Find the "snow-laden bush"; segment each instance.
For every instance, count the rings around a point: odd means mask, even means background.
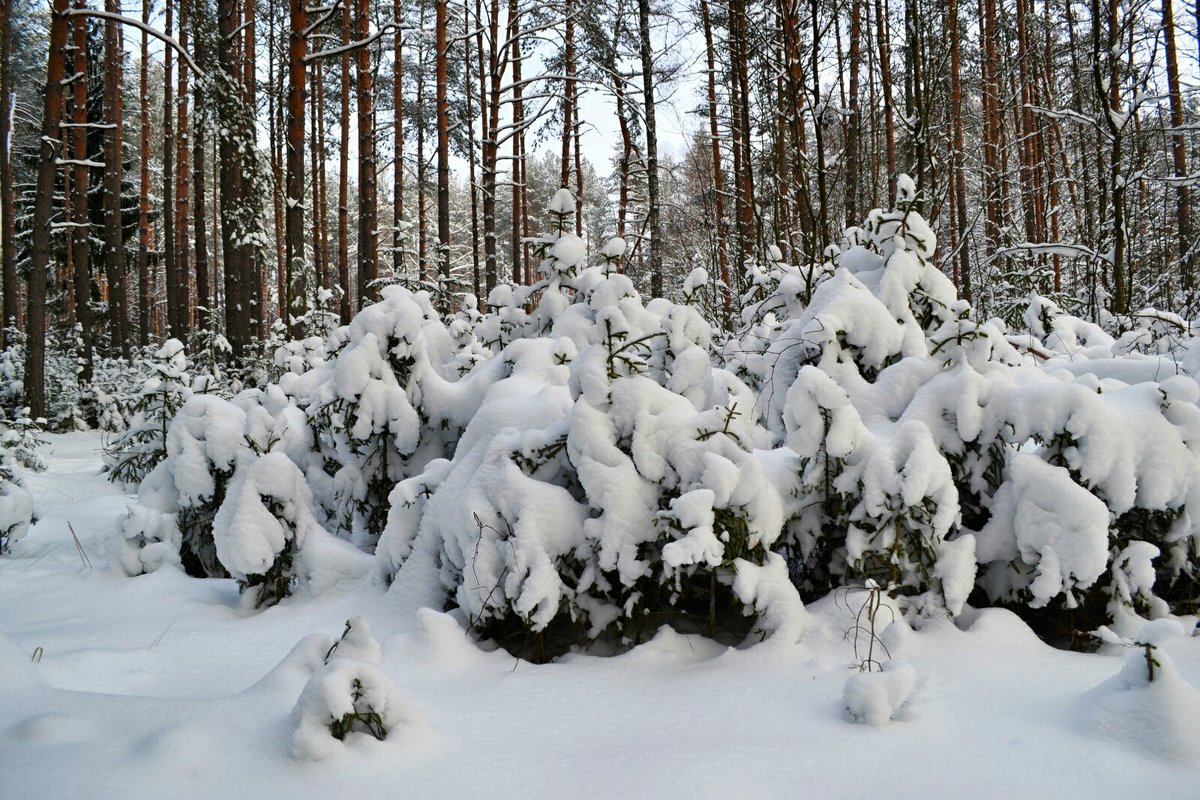
[[[550,205],[555,224],[534,245],[542,263],[534,286],[497,285],[483,305],[468,296],[450,313],[450,296],[394,285],[345,327],[295,343],[272,339],[276,382],[226,400],[189,399],[168,428],[165,460],[143,480],[138,503],[123,524],[118,561],[132,574],[175,560],[196,575],[236,574],[246,587],[270,585],[268,603],[297,581],[295,543],[331,541],[298,531],[328,531],[376,555],[380,573],[436,605],[457,605],[475,630],[522,654],[543,659],[577,645],[619,649],[668,624],[736,640],[756,629],[794,636],[802,622],[801,598],[876,581],[909,613],[958,615],[969,601],[1007,604],[1087,631],[1114,617],[1194,610],[1200,531],[1200,352],[1187,322],[1155,311],[1092,325],[1042,297],[1028,297],[1018,327],[978,318],[935,265],[936,238],[920,214],[915,185],[902,175],[895,209],[876,210],[812,265],[787,266],[776,247],[751,272],[739,331],[715,344],[713,329],[694,305],[708,277],[696,271],[683,286],[683,303],[639,297],[629,279],[611,269],[624,250],[612,241],[596,259],[563,221],[573,205],[564,189]],[[220,555],[217,538],[243,530],[254,564]]]
[[[7,448],[0,444],[0,555],[7,553],[15,543],[25,536],[35,519],[32,498],[25,486],[20,473],[21,469]]]
[[[526,324],[545,335],[511,342],[490,362],[508,365],[506,375],[489,387],[450,460],[434,460],[427,471],[398,484],[379,553],[397,581],[418,580],[436,563],[446,599],[463,609],[476,629],[527,657],[545,659],[575,645],[636,643],[664,624],[740,638],[756,627],[796,637],[803,612],[782,558],[770,551],[783,525],[783,502],[751,449],[766,443],[765,432],[754,423],[754,394],[730,373],[711,366],[709,326],[693,308],[657,299],[644,306],[628,278],[586,265],[584,244],[569,233],[545,243],[540,302]]]
[[[47,443],[42,435],[47,421],[43,418],[31,419],[29,407],[19,409],[16,417],[10,421],[0,418],[0,448],[4,448],[15,462],[25,469],[39,473],[47,468],[40,451]]]
[[[457,346],[426,292],[413,293],[398,285],[383,288],[381,300],[358,313],[352,322],[331,336],[328,359],[301,375],[285,375],[279,386],[306,411],[315,436],[316,453],[312,463],[302,462],[319,502],[342,532],[363,545],[374,544],[386,521],[389,494],[396,483],[422,471],[431,460],[451,455],[461,432],[474,413],[487,386],[503,368],[484,365],[462,378],[453,360]]]
[[[931,264],[936,239],[915,209],[915,189],[906,178],[898,182],[899,201],[893,212],[872,211],[864,231],[851,230],[846,251],[831,251],[836,267],[814,287],[807,305],[797,296],[784,306],[787,316],[763,357],[763,392],[759,404],[767,426],[785,436],[787,445],[799,456],[798,492],[802,496],[786,539],[800,586],[816,596],[851,581],[874,580],[908,594],[933,593],[930,598],[957,614],[972,589],[974,578],[973,542],[969,538],[955,539],[960,518],[959,489],[939,435],[943,420],[905,419],[897,400],[934,376],[941,366],[931,334],[961,314],[952,284]]]
[[[165,564],[177,564],[196,577],[234,576],[254,606],[269,605],[296,591],[317,594],[341,579],[366,572],[365,556],[329,535],[319,522],[310,489],[299,467],[314,447],[305,415],[275,386],[263,392],[250,390],[231,401],[212,395],[194,395],[185,402],[167,430],[166,458],[147,476],[110,546],[114,562],[130,576],[154,570]]]
[[[212,534],[219,563],[238,581],[240,589],[254,607],[269,606],[296,592],[318,593],[339,578],[366,571],[356,567],[362,556],[350,545],[333,539],[315,519],[311,492],[298,467],[283,452],[268,452],[239,465],[227,488],[225,498],[213,519]]]
[[[841,584],[869,578],[891,583],[899,594],[920,595],[955,614],[975,588],[975,561],[982,567],[981,587],[991,600],[1061,610],[1085,606],[1081,623],[1094,626],[1125,608],[1160,615],[1174,602],[1192,603],[1200,536],[1197,483],[1200,479],[1200,392],[1194,379],[1179,373],[1188,348],[1142,355],[1091,323],[1071,317],[1050,301],[1034,298],[1024,318],[1029,330],[1018,334],[998,320],[979,321],[933,264],[935,239],[915,209],[915,189],[902,178],[896,210],[871,213],[864,231],[852,231],[832,273],[815,287],[808,304],[792,292],[776,305],[783,318],[759,359],[744,359],[747,371],[760,370],[762,420],[799,457],[798,504],[785,541],[800,586],[817,596]]]
[[[398,729],[426,726],[423,718],[404,698],[392,680],[381,668],[381,648],[373,638],[366,622],[360,618],[348,620],[342,637],[329,648],[324,665],[315,672],[306,685],[292,713],[295,725],[292,741],[292,756],[304,760],[321,760],[337,754],[345,747],[360,744],[368,739],[383,740],[395,737]]]

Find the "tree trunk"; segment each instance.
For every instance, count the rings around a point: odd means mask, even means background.
[[[565,14],[564,79],[563,124],[561,143],[561,187],[570,188],[572,132],[575,100],[575,86],[574,75],[575,69],[574,0],[565,0]],[[581,232],[577,228],[576,235]]]
[[[50,245],[52,204],[56,171],[55,148],[60,132],[67,37],[67,0],[54,0],[50,25],[48,59],[32,229],[32,241],[28,279],[27,343],[24,388],[24,400],[34,420],[45,415],[45,397],[46,279]]]
[[[119,23],[109,20],[105,22],[105,52],[104,104],[109,126],[105,132],[104,212],[105,224],[106,270],[110,288],[110,333],[125,359],[131,357],[122,212],[121,201],[123,166],[121,141],[123,125],[122,114],[122,89],[121,78],[124,54]],[[105,7],[111,13],[119,12],[119,0],[106,0]]]
[[[428,280],[428,250],[427,205],[425,190],[428,180],[428,161],[425,150],[426,116],[425,92],[427,68],[427,40],[421,36],[417,52],[416,96],[420,99],[417,104],[416,146],[417,243],[417,278],[422,282]],[[421,30],[425,29],[426,7],[422,5],[419,18]]]
[[[193,220],[195,247],[196,291],[196,327],[201,330],[209,330],[215,304],[212,296],[208,250],[208,214],[206,206],[206,187],[207,169],[205,129],[205,117],[208,99],[206,95],[204,81],[198,80],[193,82],[194,138],[192,150],[193,164],[192,170],[194,207]],[[208,65],[210,58],[206,37],[198,35],[194,38],[198,63]]]
[[[176,173],[176,257],[178,265],[179,285],[175,288],[178,294],[177,325],[172,335],[184,342],[191,327],[191,283],[189,227],[190,195],[190,153],[188,108],[189,72],[187,63],[181,58],[178,71],[176,142],[177,148],[175,163]],[[179,43],[185,51],[188,47],[191,5],[195,0],[181,0],[179,8]]]
[[[270,314],[267,301],[269,297],[269,277],[266,263],[259,247],[251,245],[246,248],[244,255],[246,262],[246,291],[248,323],[252,335],[262,339],[266,338]],[[256,7],[255,0],[243,0],[241,63],[241,84],[245,106],[250,116],[245,136],[249,141],[257,138],[253,129],[257,106]],[[242,178],[246,200],[253,205],[258,205],[262,198],[255,196],[251,175],[247,174]],[[248,205],[248,213],[252,213]]]
[[[311,289],[312,303],[311,308],[316,308],[316,296],[319,289],[328,286],[325,280],[326,268],[321,249],[322,221],[320,197],[321,183],[321,168],[324,158],[321,133],[323,118],[321,114],[321,103],[322,61],[319,60],[306,69],[308,82],[311,87],[307,94],[309,121],[311,127],[308,137],[308,149],[311,193],[309,205],[309,218],[311,222],[312,240],[311,248],[313,261]],[[302,302],[308,297],[302,292],[299,296]]]
[[[728,246],[725,234],[724,181],[718,119],[715,54],[708,0],[699,0],[706,47],[708,117],[711,149],[715,218],[713,222],[719,261],[719,275],[724,286],[723,299],[724,321],[727,327],[732,324],[732,287],[730,283]],[[622,190],[628,192],[623,181]]]
[[[478,187],[476,177],[476,140],[473,129],[475,117],[473,101],[474,95],[474,88],[472,80],[472,63],[474,56],[471,45],[479,40],[478,24],[476,35],[472,36],[468,34],[464,41],[464,84],[463,88],[466,104],[466,120],[470,131],[468,137],[468,160],[471,215],[472,292],[481,303],[487,299],[482,296],[482,278],[478,244],[479,229],[478,208]],[[470,11],[469,0],[464,0],[463,5],[464,27],[469,29]]]
[[[445,287],[450,277],[450,244],[449,166],[449,142],[450,128],[448,94],[448,74],[447,70],[448,50],[447,0],[437,0],[436,9],[436,102],[437,124],[437,149],[438,161],[437,170],[438,258],[439,282]]]
[[[356,52],[359,202],[358,249],[358,280],[360,309],[376,296],[376,290],[371,286],[378,276],[376,230],[377,226],[376,165],[373,99],[373,79],[369,49],[361,46]],[[370,0],[356,0],[356,39],[365,40],[370,34]]]
[[[236,357],[241,357],[252,340],[252,302],[256,293],[252,286],[255,280],[253,238],[249,235],[254,222],[250,188],[247,184],[251,176],[246,174],[243,149],[248,132],[239,106],[245,99],[237,97],[241,74],[233,49],[234,32],[238,18],[234,0],[218,0],[218,59],[222,81],[216,98],[219,115],[219,195],[225,295],[226,336]]]
[[[970,302],[972,298],[969,251],[966,244],[969,233],[966,200],[966,183],[964,161],[965,146],[962,113],[962,92],[960,42],[958,34],[958,0],[949,0],[948,14],[949,22],[952,134],[951,168],[953,173],[951,179],[954,185],[954,222],[956,226],[957,270],[958,279],[956,283],[963,298]]]
[[[498,272],[496,229],[496,202],[498,135],[500,104],[500,90],[504,71],[498,38],[499,0],[491,0],[488,36],[489,47],[488,72],[490,83],[488,90],[486,110],[486,125],[483,132],[482,159],[482,185],[485,259],[485,280],[488,293],[496,285]]]
[[[353,293],[358,288],[351,285],[349,273],[349,198],[348,194],[349,150],[349,98],[352,90],[350,75],[350,54],[344,51],[341,56],[341,98],[340,121],[338,234],[338,275],[343,291],[340,307],[341,322],[346,325],[350,322],[354,309]],[[351,30],[349,0],[343,5],[342,20],[342,42],[350,42]]]
[[[898,167],[895,134],[895,127],[892,92],[892,82],[890,46],[890,35],[887,17],[887,6],[884,0],[876,0],[876,18],[883,110],[887,173],[889,191],[888,198],[889,205],[894,204],[896,197],[895,190]]]
[[[1127,235],[1125,213],[1126,182],[1122,173],[1124,134],[1124,123],[1120,120],[1120,81],[1118,55],[1119,7],[1118,0],[1109,0],[1106,14],[1101,16],[1100,0],[1092,0],[1091,8],[1092,14],[1093,51],[1092,56],[1093,80],[1108,137],[1109,155],[1107,186],[1102,187],[1102,200],[1106,194],[1111,202],[1112,226],[1112,242],[1107,257],[1111,270],[1113,294],[1111,308],[1114,313],[1127,313],[1127,300],[1124,259]]]
[[[652,51],[650,32],[650,0],[638,0],[639,28],[639,41],[646,136],[646,150],[648,202],[648,218],[650,241],[649,257],[651,277],[651,296],[663,297],[663,278],[661,256],[657,146]]]
[[[149,262],[152,245],[152,232],[149,224],[150,204],[150,128],[148,108],[148,81],[149,63],[148,54],[149,36],[143,29],[141,36],[139,83],[139,232],[137,260],[138,334],[138,345],[145,348],[149,343]],[[150,0],[142,0],[142,23],[149,25],[151,8]],[[77,300],[76,305],[79,310],[84,304]],[[80,95],[76,91],[76,101]],[[81,294],[77,289],[77,298]]]
[[[285,93],[277,89],[283,82],[287,66],[287,47],[282,45],[273,14],[268,32],[267,80],[272,90],[267,93],[269,125],[268,130],[271,170],[274,189],[272,193],[272,221],[274,237],[275,275],[276,291],[275,312],[280,319],[286,319],[288,314],[286,306],[288,301],[284,196],[286,192],[285,156],[286,100]]]
[[[176,177],[175,160],[176,151],[175,132],[175,96],[174,49],[167,46],[164,51],[164,100],[162,118],[163,133],[162,168],[162,206],[163,262],[166,280],[165,290],[167,309],[167,333],[172,336],[177,335],[179,298],[177,288],[180,284],[176,247],[177,237],[175,218],[176,207],[174,194]],[[174,30],[174,11],[177,0],[165,0],[165,33],[170,36],[178,34]]]
[[[73,255],[75,305],[82,343],[80,382],[89,383],[93,374],[94,354],[94,338],[90,286],[90,256],[91,252],[88,201],[88,192],[91,179],[88,163],[87,121],[87,71],[88,55],[86,21],[82,18],[75,18],[72,28],[74,48],[74,71],[78,76],[73,84],[73,146],[75,163],[72,200],[76,224],[84,226],[73,240]],[[149,329],[149,318],[139,315],[140,324]],[[83,0],[77,0],[77,7],[82,7]]]
[[[845,201],[845,225],[861,225],[860,196],[860,144],[862,125],[860,113],[860,65],[862,54],[863,27],[862,20],[862,0],[849,0],[851,5],[851,21],[849,39],[849,82],[848,113],[846,121],[845,168],[846,194]]]
[[[304,313],[303,305],[306,295],[304,284],[304,225],[305,177],[304,170],[305,140],[305,110],[307,38],[305,32],[308,25],[306,0],[289,0],[289,37],[288,66],[289,78],[287,100],[286,144],[287,195],[285,217],[285,253],[287,300],[287,317],[284,323],[291,327],[294,319]],[[297,322],[292,331],[297,338],[303,334]]]
[[[524,276],[522,233],[522,224],[526,215],[524,162],[522,158],[524,136],[523,127],[525,123],[522,80],[523,56],[520,37],[515,35],[510,38],[512,43],[513,89],[513,123],[511,180],[512,200],[512,283],[521,283]],[[519,6],[517,0],[510,0],[509,11],[510,26],[514,31],[519,30]]]
[[[336,284],[331,267],[329,244],[328,206],[328,171],[326,161],[329,152],[326,137],[326,104],[325,97],[326,89],[325,66],[322,61],[317,63],[316,110],[318,123],[314,132],[318,139],[317,148],[320,156],[314,181],[314,198],[313,203],[317,210],[321,266],[320,285],[324,288],[331,288]]]
[[[983,149],[984,169],[982,183],[987,222],[986,229],[986,246],[989,253],[994,252],[998,246],[1002,221],[1001,178],[999,166],[1000,113],[997,50],[997,28],[995,0],[981,0],[981,36],[984,42],[984,51],[982,63]]]
[[[404,134],[403,55],[404,33],[401,28],[401,21],[403,17],[403,0],[394,0],[393,15],[397,27],[394,33],[394,65],[393,88],[394,119],[393,162],[393,222],[392,245],[392,267],[394,276],[403,275],[404,250],[406,238],[404,230]]]
[[[1193,248],[1191,214],[1188,182],[1184,179],[1187,174],[1187,136],[1183,126],[1185,121],[1179,73],[1173,13],[1173,0],[1163,0],[1162,6],[1163,28],[1167,65],[1168,89],[1171,113],[1172,141],[1172,165],[1177,181],[1175,185],[1175,208],[1178,243],[1179,268],[1186,302],[1192,304],[1195,285],[1195,254]]]
[[[0,292],[4,296],[0,312],[0,348],[7,347],[7,327],[15,324],[19,313],[19,289],[17,279],[15,246],[14,201],[12,162],[12,135],[11,128],[13,99],[10,8],[7,2],[0,5],[0,259]]]

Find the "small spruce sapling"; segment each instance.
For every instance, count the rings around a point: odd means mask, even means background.
[[[147,363],[153,375],[145,381],[135,407],[135,416],[129,428],[105,446],[105,455],[110,481],[127,485],[137,484],[167,457],[167,433],[171,421],[191,393],[188,361],[182,343],[176,339],[168,339]]]

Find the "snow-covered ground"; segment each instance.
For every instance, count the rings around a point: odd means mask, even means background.
[[[915,672],[915,686],[889,726],[854,725],[846,716],[842,691],[857,659],[846,634],[864,597],[834,597],[810,607],[809,631],[798,646],[775,640],[739,651],[668,631],[622,657],[573,655],[540,667],[476,646],[453,615],[419,608],[367,581],[310,598],[294,597],[260,613],[240,608],[234,581],[194,580],[171,568],[132,579],[111,572],[103,544],[129,499],[100,472],[99,435],[48,436],[48,472],[26,476],[41,520],[0,564],[0,798],[280,797],[546,798],[997,797],[1200,797],[1200,638],[1168,637],[1161,644],[1157,680],[1146,686],[1142,650],[1115,647],[1094,656],[1050,649],[1008,611],[968,611],[958,620],[884,631],[892,658],[912,665],[873,676],[846,696],[862,697],[890,682],[898,691]],[[314,632],[336,639],[356,615],[364,618],[383,648],[382,668],[418,713],[384,742],[357,739],[320,762],[293,759],[294,708],[314,666]]]

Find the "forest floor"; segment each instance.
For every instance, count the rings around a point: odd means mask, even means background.
[[[1095,655],[1066,652],[1045,646],[1010,612],[991,609],[887,633],[892,655],[915,668],[916,686],[890,726],[872,727],[847,720],[841,691],[857,660],[848,631],[863,596],[832,597],[810,607],[809,630],[798,645],[772,641],[738,650],[665,629],[654,640],[616,658],[576,654],[541,667],[477,647],[453,615],[418,608],[366,580],[311,599],[293,598],[260,613],[241,608],[233,580],[194,580],[171,568],[131,580],[108,569],[104,543],[130,499],[101,474],[99,434],[48,436],[48,471],[26,477],[41,521],[0,563],[0,798],[319,798],[328,797],[497,798],[916,798],[1198,797],[1200,787],[1200,638],[1177,636],[1161,645],[1166,678],[1144,687],[1113,677],[1143,651],[1113,646]],[[424,720],[396,731],[386,742],[356,741],[322,762],[292,758],[293,707],[309,675],[293,649],[309,633],[339,637],[349,617],[364,617],[383,648],[383,668]]]

